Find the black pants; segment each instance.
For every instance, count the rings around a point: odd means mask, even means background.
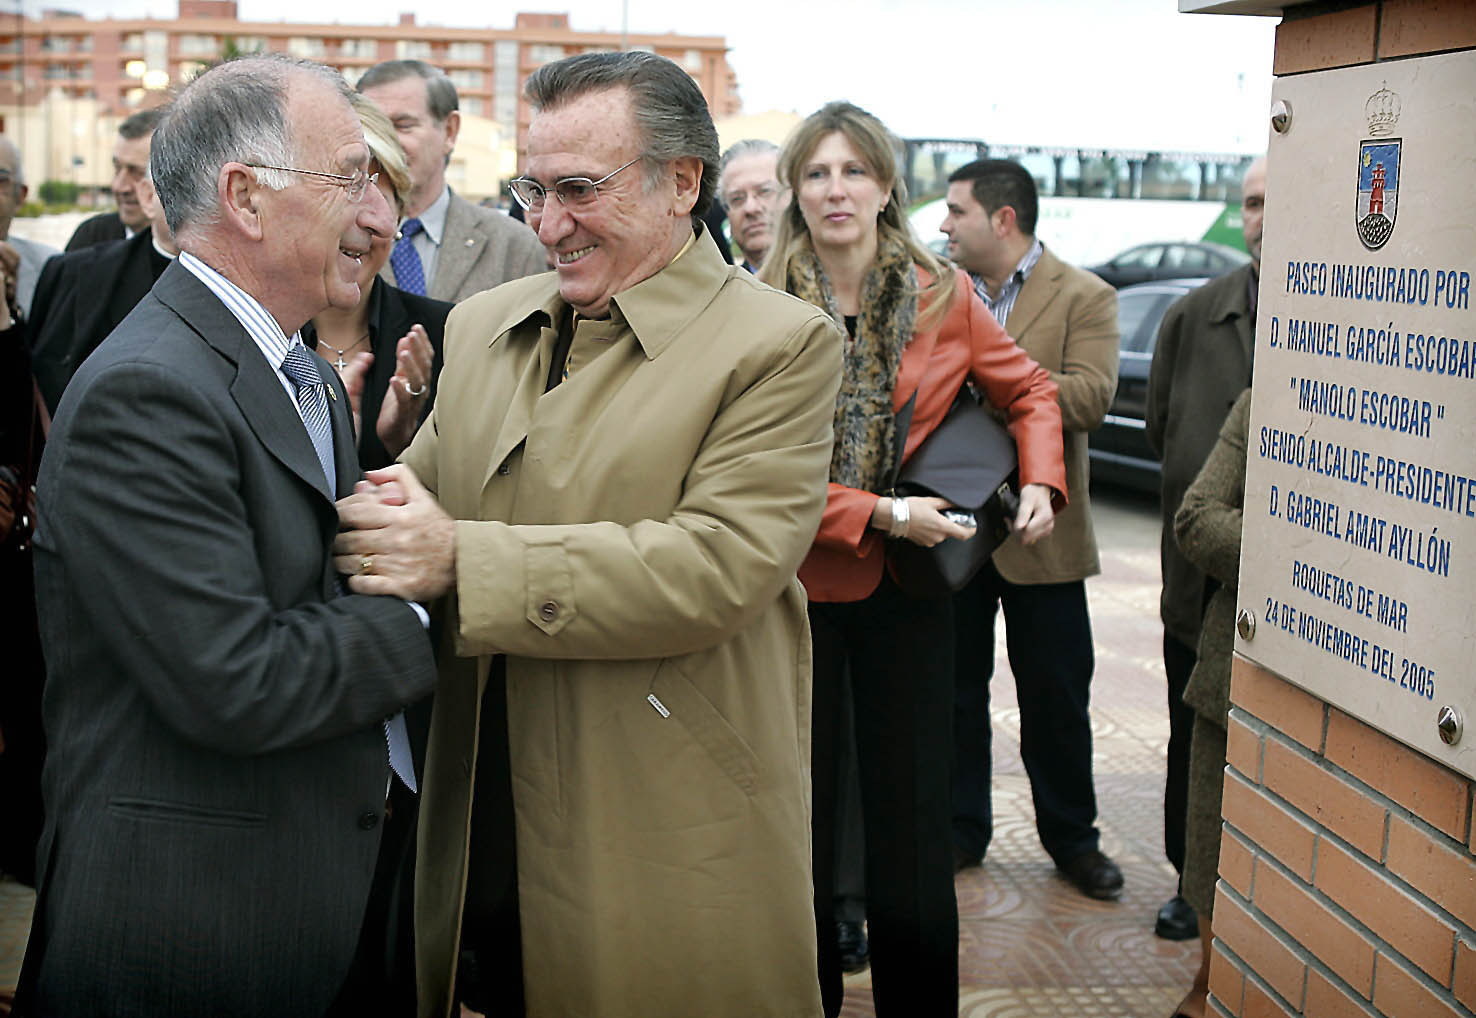
[[[836,746],[841,715],[838,693],[849,666],[865,843],[865,875],[873,993],[877,1016],[956,1017],[958,996],[958,927],[949,830],[953,636],[951,600],[910,599],[885,577],[877,591],[862,602],[842,604],[811,603],[810,618],[814,640],[813,769],[814,877],[820,980],[825,1014],[833,1018],[841,1008],[843,992],[835,930],[833,861],[837,787]]]
[[[1015,679],[1020,716],[1021,757],[1029,778],[1040,840],[1052,859],[1061,865],[1098,847],[1089,702],[1094,655],[1084,582],[1018,586],[1004,579],[990,562],[955,598],[956,654],[955,669],[953,835],[958,848],[972,857],[983,857],[992,838],[990,682],[994,673],[996,612],[1004,607],[1008,656]]]
[[[500,655],[494,659],[482,702],[469,846],[468,872],[456,990],[458,1000],[480,1013],[519,1015],[524,1011],[522,962],[517,883],[514,812],[511,787],[506,704],[506,659]]]
[[[1182,698],[1197,659],[1196,649],[1165,633],[1163,641],[1163,653],[1167,683],[1167,694],[1170,735],[1167,750],[1164,808],[1164,832],[1166,856],[1177,872],[1182,873],[1185,857],[1185,829],[1187,812],[1191,739],[1194,723],[1194,710],[1184,703]]]

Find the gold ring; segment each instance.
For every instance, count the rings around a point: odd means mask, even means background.
[[[368,555],[361,557],[359,570],[360,574],[370,574],[372,571],[372,558]]]

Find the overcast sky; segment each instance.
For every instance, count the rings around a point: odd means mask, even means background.
[[[845,98],[866,107],[904,137],[978,137],[1000,142],[1244,152],[1263,150],[1268,129],[1274,18],[1178,14],[1175,0],[744,0],[725,5],[676,0],[626,0],[629,31],[725,36],[747,113],[778,109],[808,113],[830,99]],[[401,10],[414,9],[419,25],[511,27],[517,10],[568,11],[572,29],[620,31],[623,0],[522,0],[513,4],[469,4],[461,0],[360,0],[307,7],[293,0],[239,0],[239,16],[248,20],[318,21],[326,8],[342,12],[338,20],[354,24],[395,24]],[[175,0],[46,0],[46,5],[80,10],[89,17],[176,16]],[[20,0],[29,15],[40,10],[40,0]]]

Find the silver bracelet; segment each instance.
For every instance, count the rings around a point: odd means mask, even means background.
[[[891,500],[891,524],[889,530],[889,535],[894,538],[906,538],[910,523],[910,508],[906,499],[899,496],[893,496]]]

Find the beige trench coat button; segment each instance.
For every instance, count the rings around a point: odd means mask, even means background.
[[[545,622],[550,623],[556,620],[558,616],[559,610],[557,603],[553,601],[548,601],[539,606],[539,616]]]

